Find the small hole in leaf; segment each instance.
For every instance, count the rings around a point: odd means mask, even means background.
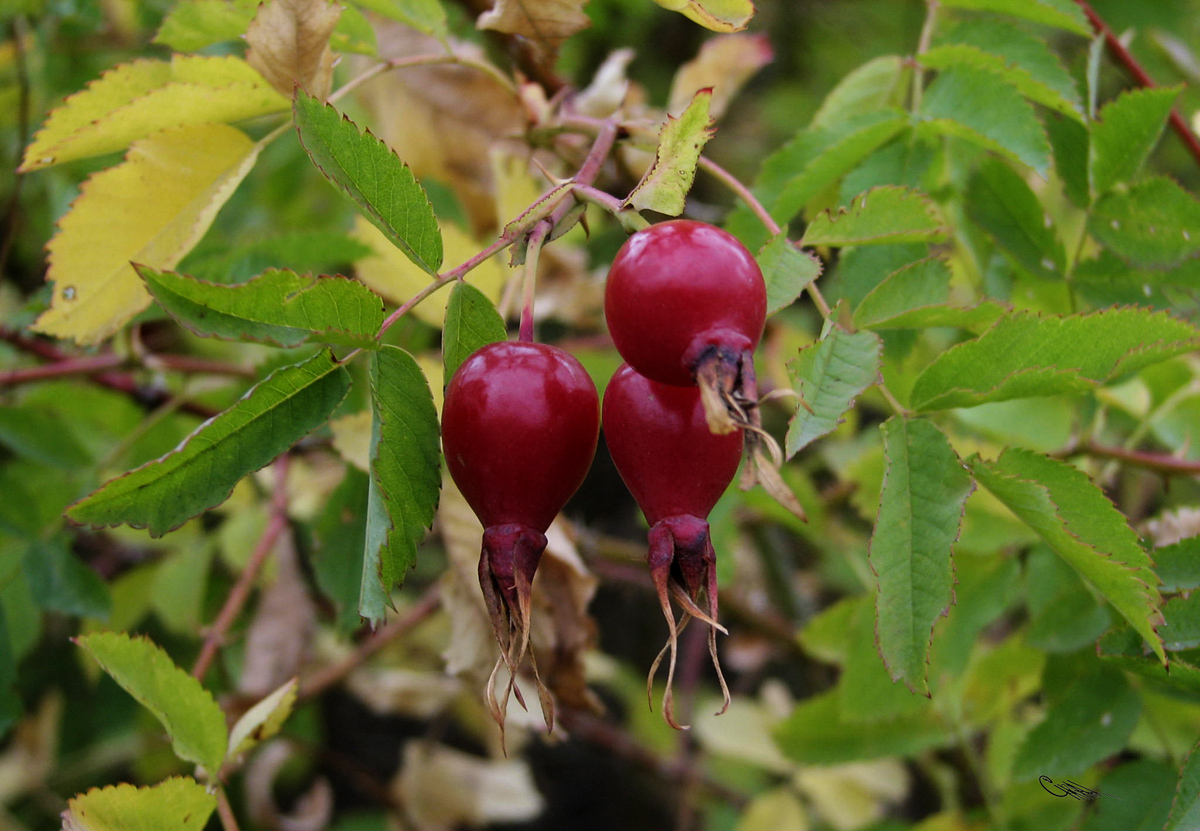
[[[64,300],[70,301],[75,299],[77,294],[75,286],[68,286],[63,289],[62,296]]]

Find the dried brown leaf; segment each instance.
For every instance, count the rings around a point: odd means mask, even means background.
[[[330,92],[334,60],[329,40],[341,14],[341,8],[324,0],[271,0],[259,8],[245,35],[248,45],[246,60],[279,92],[290,98],[297,84],[313,95],[323,99]]]
[[[309,652],[316,629],[316,608],[308,593],[291,534],[284,534],[276,548],[276,578],[261,595],[246,641],[243,675],[239,681],[239,692],[254,698],[265,696],[299,673]]]
[[[493,30],[522,37],[532,41],[550,52],[555,52],[568,37],[590,25],[590,20],[582,10],[588,0],[496,0],[493,8],[479,17],[477,23],[479,28]]]

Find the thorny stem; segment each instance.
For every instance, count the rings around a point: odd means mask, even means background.
[[[285,453],[274,462],[275,488],[272,498],[269,521],[250,558],[227,598],[215,621],[207,634],[200,653],[190,673],[198,680],[202,681],[224,642],[228,632],[240,614],[251,593],[260,571],[288,526],[287,507],[288,492],[286,482],[289,465],[289,456]]]
[[[524,343],[532,343],[534,339],[533,309],[538,267],[541,250],[554,225],[550,220],[543,220],[537,224],[530,235],[526,252],[522,282],[522,307],[519,330],[519,340]]]
[[[351,655],[314,673],[302,682],[298,695],[301,700],[314,698],[339,682],[398,637],[410,631],[428,618],[440,607],[441,601],[438,587],[434,586],[426,591],[412,607],[369,636]]]
[[[1106,46],[1118,62],[1125,67],[1140,85],[1147,88],[1154,88],[1156,84],[1106,23],[1086,0],[1076,0],[1088,18],[1095,32],[1105,38]],[[1172,128],[1180,138],[1195,161],[1200,164],[1200,141],[1189,127],[1177,108],[1173,108],[1169,117],[1169,122]]]

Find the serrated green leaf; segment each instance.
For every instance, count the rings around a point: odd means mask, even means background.
[[[850,171],[872,152],[892,139],[908,125],[908,116],[897,110],[885,110],[866,114],[825,127],[818,127],[800,132],[784,146],[764,160],[756,190],[774,218],[781,223],[789,222],[816,195]]]
[[[460,281],[455,286],[448,300],[442,340],[443,366],[443,382],[447,385],[460,364],[476,350],[488,344],[504,340],[507,336],[507,329],[504,321],[489,298],[472,285]]]
[[[678,119],[669,115],[661,130],[655,160],[643,177],[624,202],[624,207],[632,207],[638,210],[651,210],[671,216],[677,216],[683,213],[687,194],[691,189],[700,155],[704,146],[714,133],[710,107],[712,99],[712,88],[697,91],[691,102]]]
[[[1124,192],[1113,192],[1101,198],[1095,205],[1089,218],[1088,229],[1100,242],[1120,256],[1133,264],[1156,268],[1169,268],[1200,254],[1200,202],[1175,182],[1164,177],[1154,177],[1138,183]]]
[[[416,549],[433,520],[441,489],[439,429],[437,414],[425,374],[412,356],[397,347],[386,346],[371,356],[371,393],[373,418],[370,454],[371,473],[362,585],[358,612],[376,626],[384,619],[392,587],[403,580],[405,573],[416,564]]]
[[[918,411],[973,406],[985,402],[1086,391],[1166,359],[1194,350],[1200,342],[1200,330],[1165,313],[1135,308],[1120,308],[1063,317],[1041,317],[1025,310],[1006,315],[979,338],[961,343],[942,354],[919,375],[912,389],[911,403]]]
[[[1049,173],[1050,146],[1044,130],[1033,109],[1016,87],[998,73],[959,64],[941,72],[925,92],[919,114],[924,129],[959,137],[1005,156],[1032,168],[1044,177]]]
[[[441,234],[428,197],[408,166],[386,145],[368,132],[362,134],[355,124],[331,106],[298,88],[293,101],[294,118],[301,142],[309,156],[322,173],[351,198],[370,221],[417,266],[436,277],[443,255]]]
[[[441,40],[447,37],[447,21],[444,8],[439,0],[353,0],[357,5],[404,24]]]
[[[1046,545],[1037,545],[1026,555],[1024,576],[1026,600],[1030,618],[1025,638],[1029,645],[1050,653],[1072,652],[1094,643],[1112,626],[1112,617],[1108,606],[1090,591],[1076,572]]]
[[[839,299],[855,307],[875,288],[894,272],[930,256],[930,246],[926,244],[900,244],[863,246],[844,249],[840,252],[826,291],[836,290]]]
[[[1088,161],[1089,179],[1093,197],[1099,197],[1117,185],[1131,180],[1139,171],[1161,136],[1172,107],[1182,87],[1130,90],[1100,110],[1097,123],[1093,125]]]
[[[71,549],[69,540],[60,536],[51,539],[36,541],[29,546],[23,560],[23,568],[32,595],[40,608],[69,615],[107,620],[113,603],[107,585],[98,574],[78,559]]]
[[[988,233],[1013,262],[1033,275],[1048,280],[1061,280],[1066,264],[1065,250],[1056,228],[1033,191],[1023,178],[1008,165],[997,159],[987,159],[976,168],[969,181],[966,194],[968,216]]]
[[[1097,644],[1097,655],[1105,662],[1152,680],[1169,690],[1180,690],[1200,696],[1200,650],[1194,650],[1171,653],[1169,671],[1146,647],[1143,637],[1131,627],[1125,626],[1106,633]]]
[[[854,118],[900,105],[898,98],[904,94],[908,70],[905,59],[895,55],[877,57],[852,70],[827,94],[810,123],[810,128],[833,128]]]
[[[994,19],[969,19],[950,25],[941,32],[933,47],[918,57],[923,66],[939,69],[961,64],[995,72],[1014,85],[1028,99],[1061,113],[1078,122],[1083,120],[1083,104],[1073,79],[1046,42],[1007,22]]]
[[[178,52],[194,52],[216,43],[237,38],[245,33],[254,15],[257,5],[256,0],[181,0],[168,11],[153,41],[165,45]]]
[[[162,271],[145,266],[135,266],[150,292],[164,309],[182,325],[198,335],[234,340],[248,340],[292,348],[310,340],[351,346],[374,348],[375,336],[383,319],[383,301],[362,283],[338,276],[301,276],[289,270],[270,270],[247,282],[233,286],[208,282],[175,272]]]
[[[905,266],[893,272],[866,295],[854,310],[853,323],[857,328],[871,328],[918,308],[944,305],[949,301],[951,273],[945,261],[939,258],[928,258]]]
[[[834,431],[859,395],[875,383],[879,375],[882,344],[878,336],[869,332],[847,332],[830,319],[826,324],[818,342],[801,350],[799,357],[790,363],[788,368],[793,387],[812,411],[800,406],[789,427],[786,440],[786,451],[789,458],[816,439]]]
[[[228,737],[224,714],[210,693],[197,680],[175,664],[163,650],[145,637],[130,637],[127,633],[101,632],[78,637],[75,642],[87,651],[114,680],[159,720],[169,735],[175,755],[202,766],[213,776],[218,772],[226,756]]]
[[[176,55],[169,62],[141,59],[116,67],[64,101],[49,117],[26,149],[21,170],[29,171],[118,150],[167,128],[239,121],[287,109],[287,100],[274,91],[261,76],[242,59],[232,56],[219,57]]]
[[[67,509],[67,516],[76,522],[97,527],[125,524],[149,530],[152,536],[160,536],[224,501],[242,477],[263,467],[329,418],[350,388],[350,375],[326,350],[298,364],[278,370],[258,384],[229,409],[201,425],[177,450],[113,480]]]
[[[813,255],[801,250],[788,239],[787,228],[770,240],[757,255],[757,261],[764,278],[767,294],[767,314],[771,315],[794,302],[811,282],[820,276],[823,267],[821,261]]]
[[[227,758],[234,759],[243,755],[255,746],[278,733],[291,713],[297,697],[298,681],[293,678],[265,697],[244,713],[230,731]]]
[[[1169,592],[1190,591],[1200,588],[1200,537],[1191,537],[1170,545],[1154,549],[1150,554],[1155,563],[1155,570],[1162,582],[1162,590]]]
[[[1086,17],[1077,5],[1071,0],[940,0],[943,6],[1004,14],[1063,29],[1088,38],[1092,33]]]
[[[1150,559],[1138,544],[1137,536],[1120,513],[1085,473],[1063,462],[1019,448],[1009,448],[994,463],[975,458],[969,464],[977,480],[1047,542],[1053,550],[1098,591],[1150,644],[1156,655],[1165,663],[1163,641],[1153,627],[1161,620],[1157,578],[1150,567]]]
[[[1140,696],[1115,668],[1102,667],[1095,671],[1078,676],[1049,707],[1045,719],[1030,731],[1019,749],[1013,765],[1013,776],[1019,780],[1035,779],[1049,771],[1054,771],[1056,777],[1068,777],[1080,774],[1099,761],[1120,751],[1136,725],[1141,708]]]
[[[365,547],[366,513],[369,491],[369,476],[353,467],[348,467],[345,478],[326,501],[313,529],[314,546],[311,555],[312,566],[317,585],[336,609],[336,625],[341,634],[350,634],[362,623],[357,610],[362,580],[363,554]]]
[[[1086,209],[1091,204],[1088,176],[1088,162],[1090,135],[1087,127],[1072,119],[1049,115],[1044,123],[1053,152],[1055,168],[1066,195],[1075,206]]]
[[[1188,755],[1181,768],[1178,782],[1168,818],[1162,831],[1189,831],[1200,826],[1200,742]]]
[[[827,211],[813,218],[806,230],[802,242],[806,246],[827,245],[837,247],[874,244],[894,244],[938,241],[947,238],[949,232],[939,216],[932,200],[918,191],[900,187],[886,186],[873,189],[855,198],[848,208],[839,209],[836,216]]]
[[[843,178],[838,188],[838,206],[847,206],[860,194],[875,188],[888,185],[919,189],[935,160],[937,153],[937,142],[920,138],[910,129],[905,129],[887,144],[872,153]]]
[[[953,600],[954,572],[951,555],[960,531],[965,502],[975,486],[945,436],[930,421],[892,417],[881,426],[887,463],[878,516],[869,549],[869,562],[876,577],[876,632],[879,650],[893,681],[903,681],[912,692],[928,695],[928,657],[935,621],[946,615]]]
[[[886,722],[901,717],[910,717],[929,710],[931,705],[927,698],[914,695],[902,684],[895,683],[881,659],[876,634],[876,617],[872,597],[864,594],[855,598],[853,614],[847,622],[846,649],[842,672],[835,689],[838,696],[838,711],[842,719],[853,724]]]
[[[1164,623],[1159,627],[1159,632],[1163,639],[1165,648],[1170,651],[1179,651],[1200,648],[1200,594],[1193,593],[1187,596],[1174,597],[1167,601],[1163,608]]]
[[[774,735],[784,754],[801,764],[828,765],[885,757],[914,754],[927,748],[943,745],[954,740],[953,731],[941,723],[941,719],[929,708],[886,721],[857,723],[846,720],[840,712],[837,692],[830,692],[804,699],[775,729]]]
[[[63,815],[63,831],[191,831],[203,831],[217,804],[217,796],[189,777],[175,777],[149,787],[138,787],[126,783],[100,788],[94,788],[69,800],[67,810]]]

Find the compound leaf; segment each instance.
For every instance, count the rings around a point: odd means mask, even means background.
[[[896,186],[884,186],[872,189],[854,198],[848,208],[839,209],[836,215],[826,211],[813,218],[806,231],[801,244],[808,246],[827,245],[837,247],[871,244],[895,244],[937,241],[947,238],[948,231],[938,214],[931,199],[918,191]]]
[[[977,480],[1047,542],[1054,551],[1098,591],[1150,645],[1161,661],[1166,662],[1163,641],[1154,628],[1161,619],[1157,579],[1150,565],[1150,560],[1126,520],[1085,473],[1070,465],[1021,448],[1010,448],[992,463],[975,457],[968,463]]]
[[[300,363],[277,370],[254,387],[232,407],[201,425],[175,451],[110,481],[66,510],[74,522],[100,527],[122,524],[148,529],[153,537],[162,535],[224,501],[241,478],[266,465],[328,419],[344,397],[350,386],[350,375],[326,350]]]
[[[1047,136],[1031,105],[1025,100],[1019,89],[998,73],[966,65],[956,65],[942,71],[924,93],[919,116],[928,129],[962,138],[1032,168],[1044,177],[1048,174],[1051,150]]]
[[[118,150],[164,129],[234,122],[287,109],[287,99],[276,93],[262,77],[241,58],[175,55],[170,62],[142,59],[112,69],[55,108],[26,150],[20,170],[25,172]],[[166,178],[146,177],[157,187],[167,182]],[[180,169],[175,167],[170,175],[178,175]]]
[[[359,608],[360,614],[376,626],[384,619],[392,587],[403,580],[405,573],[416,564],[416,548],[432,523],[441,488],[439,429],[437,413],[426,376],[414,358],[398,347],[386,346],[371,355],[372,434],[370,448],[370,472],[364,564]]]
[[[1137,174],[1161,136],[1172,107],[1181,90],[1179,87],[1127,91],[1100,111],[1097,123],[1092,127],[1088,167],[1092,196],[1100,196],[1112,189],[1115,185],[1129,181]]]
[[[190,777],[173,777],[150,787],[139,787],[126,783],[100,788],[94,788],[69,800],[67,809],[63,814],[63,831],[164,831],[203,831],[218,802],[216,795]]]
[[[876,631],[878,647],[893,681],[903,680],[911,691],[928,695],[928,656],[935,620],[947,614],[953,599],[954,572],[951,558],[952,548],[958,537],[966,500],[975,486],[942,432],[927,420],[892,417],[881,426],[887,464],[877,520],[869,549],[869,561],[877,580],[876,603]]]
[[[362,283],[337,276],[302,276],[288,270],[272,269],[245,283],[229,285],[208,282],[175,272],[161,271],[145,266],[135,266],[151,293],[164,309],[183,325],[197,334],[235,340],[249,340],[292,348],[309,340],[361,347],[374,347],[376,333],[383,319],[383,301]]]
[[[793,387],[812,411],[800,406],[789,427],[786,439],[786,451],[789,458],[813,441],[836,429],[858,396],[876,382],[879,373],[882,344],[878,336],[869,332],[847,332],[831,320],[826,323],[819,342],[800,350],[800,355],[787,366]]]
[[[1090,37],[1092,32],[1086,17],[1079,7],[1071,0],[943,0],[942,6],[967,9],[1003,14],[1066,30],[1085,37]]]
[[[808,285],[822,273],[822,263],[817,257],[801,250],[788,239],[787,229],[770,240],[757,256],[757,262],[763,274],[767,292],[767,314],[771,315],[795,301]]]
[[[442,263],[442,240],[433,209],[425,192],[408,166],[385,144],[369,133],[360,132],[355,124],[331,106],[298,88],[293,101],[293,113],[302,144],[311,159],[327,178],[351,198],[370,221],[415,264],[434,277]]]
[[[470,284],[460,281],[454,286],[447,305],[442,341],[444,380],[447,385],[460,364],[475,351],[485,345],[504,340],[507,336],[507,329],[494,304],[484,293]]]
[[[669,116],[661,130],[655,161],[625,201],[624,205],[639,210],[650,210],[677,217],[683,212],[687,194],[691,189],[700,155],[704,146],[714,133],[710,107],[713,93],[711,87],[697,91],[691,102],[678,118]]]
[[[1154,177],[1135,184],[1126,191],[1109,193],[1096,203],[1089,218],[1088,229],[1101,243],[1132,264],[1155,268],[1169,268],[1200,254],[1200,204],[1195,197],[1172,180],[1164,177]]]
[[[973,406],[987,402],[1086,391],[1150,365],[1193,350],[1200,344],[1200,330],[1165,313],[1135,308],[1115,308],[1093,313],[1058,317],[1041,317],[1029,311],[1018,311],[1005,316],[980,337],[957,345],[943,353],[920,374],[912,388],[911,403],[918,411]]]
[[[50,242],[48,279],[55,284],[51,308],[40,316],[33,327],[38,331],[92,345],[109,336],[150,303],[150,297],[130,262],[137,261],[155,268],[172,268],[195,246],[256,160],[260,148],[236,128],[213,123],[166,130],[133,144],[123,163],[95,174],[82,186],[82,193],[58,223],[58,231]]]
[[[87,651],[112,678],[161,722],[171,739],[174,752],[182,759],[202,766],[214,776],[226,757],[228,737],[224,713],[213,697],[197,680],[175,664],[162,648],[143,637],[130,637],[127,633],[101,632],[78,637],[75,642]]]

